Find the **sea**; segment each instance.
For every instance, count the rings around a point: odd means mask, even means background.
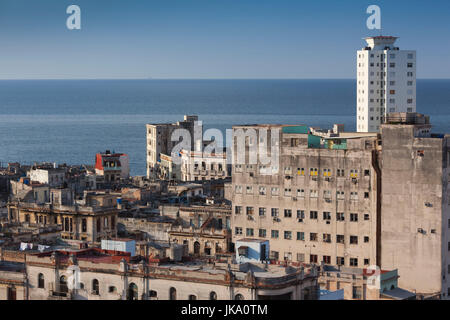
[[[286,124],[303,124],[315,127],[330,128],[336,123],[344,124],[346,132],[355,130],[356,81],[351,79],[339,80],[164,80],[146,79],[136,80],[0,80],[0,162],[4,165],[8,162],[20,162],[27,165],[42,161],[72,164],[94,164],[95,154],[107,150],[129,154],[131,175],[146,175],[146,123],[174,122],[182,119],[184,114],[197,114],[205,129],[216,128],[223,132],[234,125],[263,123]],[[434,133],[450,133],[450,80],[439,80],[423,79],[417,81],[417,111],[431,116]]]

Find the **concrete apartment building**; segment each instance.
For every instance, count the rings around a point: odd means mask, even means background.
[[[200,181],[220,179],[224,179],[231,176],[231,166],[227,162],[227,157],[226,148],[220,153],[214,153],[198,152],[186,150],[182,150],[181,155],[181,175],[182,181]]]
[[[249,159],[249,145],[260,140],[259,131],[263,129],[279,133],[279,143],[275,145],[279,155],[279,162],[269,167],[260,163],[255,164],[233,164],[231,193],[233,242],[245,237],[249,238],[270,239],[270,260],[284,260],[302,263],[321,263],[360,268],[377,264],[377,221],[380,213],[377,205],[380,173],[376,160],[377,144],[377,133],[358,133],[342,132],[342,127],[336,125],[333,131],[323,131],[311,129],[305,126],[271,125],[257,125],[255,126],[233,126],[233,136],[237,130],[255,129],[257,135],[246,140],[246,163]],[[233,160],[235,160],[237,141],[233,142]],[[268,143],[268,148],[273,147]]]
[[[161,153],[171,157],[172,148],[179,143],[177,141],[173,142],[171,139],[172,133],[177,129],[184,129],[188,130],[191,136],[191,149],[194,149],[194,132],[195,124],[198,120],[198,116],[189,115],[185,115],[183,121],[179,121],[175,123],[148,124],[146,125],[147,135],[147,178],[156,178],[159,173],[159,164],[161,160]],[[202,137],[202,127],[198,125],[200,133],[200,140]]]
[[[381,268],[388,269],[399,268],[399,285],[408,290],[416,290],[418,294],[450,299],[450,198],[448,186],[450,178],[450,135],[432,134],[429,118],[414,114],[390,114],[381,128],[382,154],[381,251]]]
[[[383,119],[388,113],[395,112],[416,112],[416,52],[411,50],[401,50],[394,45],[398,37],[386,36],[378,36],[366,38],[367,46],[357,52],[357,132],[378,132]]]
[[[398,286],[425,298],[450,298],[450,198],[448,186],[450,179],[450,135],[432,134],[429,117],[414,113],[389,113],[381,126],[381,133],[356,133],[333,131],[326,132],[301,126],[266,125],[233,127],[233,130],[253,128],[257,133],[259,128],[280,129],[280,142],[277,146],[280,155],[279,168],[269,168],[274,174],[268,175],[261,171],[266,168],[260,164],[234,164],[231,189],[233,242],[245,237],[270,240],[271,250],[270,260],[312,263],[320,263],[342,267],[366,268],[372,265],[378,266],[383,270],[398,270]]]

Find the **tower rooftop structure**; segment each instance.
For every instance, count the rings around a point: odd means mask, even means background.
[[[370,37],[364,38],[368,45],[372,50],[385,50],[386,48],[390,49],[394,49],[394,44],[398,37],[390,36],[377,36],[373,37]]]

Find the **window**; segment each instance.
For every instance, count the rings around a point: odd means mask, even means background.
[[[364,236],[364,242],[367,243],[369,242],[369,237],[368,236]]]
[[[297,232],[297,240],[302,241],[306,240],[305,239],[305,237],[304,232]]]
[[[244,298],[242,294],[238,294],[236,295],[234,300],[244,300]]]
[[[253,214],[254,212],[254,208],[252,207],[246,207],[246,214],[249,215]]]
[[[305,262],[305,257],[304,253],[297,253],[297,261],[300,262]]]
[[[310,198],[318,198],[318,191],[316,190],[310,190]]]
[[[284,212],[284,217],[289,218],[293,217],[292,216],[292,210],[290,209],[285,209]]]
[[[246,189],[246,193],[249,194],[253,194],[253,187],[251,186],[247,186]]]
[[[272,187],[271,190],[271,195],[274,196],[278,196],[279,194],[279,188],[275,187]]]
[[[317,220],[318,218],[318,212],[316,211],[310,211],[310,219],[312,219]]]
[[[92,284],[92,294],[97,295],[99,295],[99,281],[97,279],[93,279]]]
[[[356,258],[350,258],[350,266],[357,267],[358,265],[358,259]]]
[[[369,192],[364,192],[364,197],[365,199],[369,199]]]
[[[264,229],[259,229],[259,237],[264,238],[266,237],[266,230]]]
[[[277,208],[272,208],[271,211],[271,216],[274,217],[278,217],[279,215],[279,209]]]
[[[326,264],[331,264],[331,256],[323,256],[323,263]]]
[[[277,230],[271,230],[271,238],[275,239],[279,238],[279,231]]]
[[[336,214],[336,220],[339,221],[343,221],[345,220],[345,216],[344,213],[340,212],[339,212],[337,213]]]
[[[336,242],[342,244],[344,244],[344,239],[345,239],[344,235],[336,235]]]
[[[238,235],[242,235],[242,227],[235,227],[235,234]]]
[[[323,212],[323,220],[331,220],[331,213],[329,212]]]
[[[340,200],[345,200],[345,192],[343,191],[337,191],[337,199]]]
[[[246,236],[252,237],[253,235],[254,237],[254,229],[252,228],[247,228],[246,231]]]
[[[235,206],[235,214],[241,214],[242,212],[242,206]]]
[[[366,259],[368,258],[364,259],[364,265],[370,265],[370,259]]]
[[[358,237],[356,236],[350,236],[350,244],[358,244]]]
[[[262,195],[266,195],[266,187],[262,186],[260,186],[259,189],[259,194]]]
[[[351,213],[350,216],[350,221],[353,222],[357,222],[358,220],[358,214],[356,213]]]
[[[270,259],[273,260],[274,260],[278,261],[279,259],[279,252],[275,251],[271,251],[270,254]]]
[[[284,191],[284,196],[291,196],[292,195],[291,190],[291,188],[285,188]]]
[[[208,300],[217,300],[217,294],[213,291],[212,292],[211,291],[209,295],[210,299]]]
[[[194,295],[189,295],[188,300],[197,300],[197,297]]]
[[[310,241],[317,241],[317,233],[310,233]]]
[[[343,169],[337,169],[337,176],[340,177],[344,177],[345,175],[345,170]]]
[[[117,290],[115,286],[109,286],[108,288],[108,292],[111,293],[115,293]]]
[[[353,286],[352,291],[352,298],[355,299],[362,299],[362,288],[360,287]]]
[[[297,218],[300,219],[304,219],[305,217],[305,215],[304,210],[297,210]],[[449,221],[449,229],[450,227],[450,219]]]
[[[242,194],[242,186],[238,185],[236,185],[235,188],[235,193],[238,194]]]
[[[284,239],[289,240],[293,239],[292,238],[292,232],[290,231],[284,231]]]
[[[345,265],[345,261],[344,257],[337,257],[336,259],[336,263],[338,266],[342,266]]]
[[[331,234],[323,234],[323,242],[327,243],[331,243]]]
[[[297,189],[297,196],[303,198],[305,197],[305,193],[304,189]]]
[[[303,168],[297,168],[297,174],[301,176],[304,176],[305,174],[305,169]]]
[[[259,208],[259,216],[261,216],[262,217],[266,215],[266,208]]]
[[[46,287],[45,286],[44,275],[41,273],[39,273],[38,278],[38,288],[42,289]]]
[[[177,293],[175,288],[173,287],[172,286],[169,290],[169,300],[177,300]]]
[[[316,168],[311,168],[310,171],[310,176],[318,176],[318,169]]]
[[[317,255],[315,255],[311,254],[310,257],[310,263],[317,263],[318,259]]]
[[[413,68],[413,63],[407,63],[407,68]]]

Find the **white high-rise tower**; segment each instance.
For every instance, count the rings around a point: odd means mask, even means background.
[[[376,36],[365,39],[368,46],[357,52],[357,110],[356,115],[358,132],[377,132],[386,114],[393,112],[416,112],[416,52],[411,50],[399,50],[399,48],[394,46],[397,37],[387,36]]]

